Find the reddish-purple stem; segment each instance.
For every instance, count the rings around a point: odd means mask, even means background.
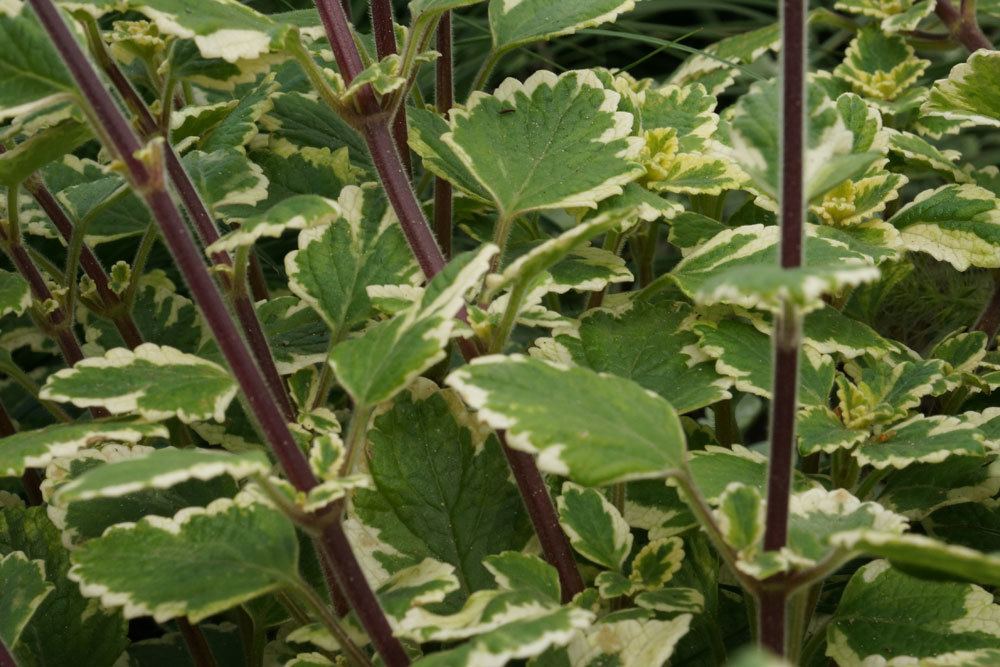
[[[2,641],[0,641],[0,667],[17,667],[17,663],[14,659],[12,654]]]
[[[441,54],[436,63],[435,92],[435,102],[437,111],[447,118],[448,113],[454,104],[454,91],[451,12],[446,10],[442,15],[437,28],[436,48]],[[438,176],[434,180],[434,231],[443,254],[446,259],[452,256],[453,194],[451,182]]]
[[[398,52],[398,46],[396,41],[391,0],[370,0],[370,13],[376,48],[377,57],[381,60],[390,55]],[[405,168],[408,177],[412,177],[412,169],[411,158],[408,146],[408,134],[407,121],[403,104],[392,120],[392,131],[397,150]]]
[[[209,272],[198,248],[157,171],[135,157],[142,144],[100,80],[51,0],[28,0],[74,79],[102,135],[126,168],[128,177],[149,208],[174,259],[239,385],[261,430],[289,480],[298,490],[307,492],[319,483],[305,456],[294,439],[265,379],[246,346],[226,307],[221,292]],[[340,523],[332,520],[323,531],[321,543],[338,580],[385,663],[393,667],[410,664],[405,652],[395,638],[374,594],[364,578]]]
[[[782,4],[782,98],[779,125],[782,129],[780,203],[780,264],[782,268],[791,269],[801,266],[804,210],[803,157],[805,126],[805,0],[784,0]],[[773,394],[771,402],[770,439],[764,549],[778,550],[786,546],[788,530],[788,505],[795,454],[794,450],[799,348],[799,314],[788,305],[775,317]],[[780,589],[759,595],[759,637],[763,646],[778,655],[785,653],[787,590]]]
[[[295,412],[285,385],[277,370],[265,335],[252,303],[242,287],[234,290],[226,274],[222,274],[231,293],[234,309],[253,352],[282,411],[286,420],[294,421]],[[221,238],[215,221],[169,142],[164,137],[164,150],[168,176],[194,226],[203,245],[208,246]],[[116,63],[104,50],[103,43],[92,45],[105,72],[128,106],[136,114],[140,133],[147,139],[161,134],[161,130],[145,103]],[[260,265],[251,267],[251,288],[255,298],[262,299],[268,298],[262,276],[254,276]],[[232,266],[232,259],[226,251],[211,254],[212,263],[222,266]]]
[[[217,667],[217,663],[205,636],[202,631],[185,617],[177,617],[176,622],[182,638],[194,663],[195,667]]]
[[[951,35],[971,52],[981,49],[993,49],[993,45],[983,32],[974,15],[965,17],[949,0],[938,0],[935,6],[935,13],[948,29]]]
[[[445,260],[417,200],[395,146],[384,114],[370,87],[365,85],[358,94],[359,105],[367,121],[363,127],[363,134],[384,188],[412,251],[425,276],[430,279],[444,267]],[[536,464],[529,454],[510,449],[500,433],[503,448],[547,559],[559,573],[564,598],[570,599],[584,588],[568,540],[559,526],[557,514]],[[341,5],[334,0],[316,0],[316,5],[342,75],[348,83],[362,70],[361,59]],[[472,340],[459,340],[459,347],[467,361],[479,355],[479,350]],[[460,315],[464,319],[464,309]]]

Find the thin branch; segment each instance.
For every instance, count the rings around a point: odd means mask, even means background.
[[[285,385],[279,374],[260,322],[252,303],[244,290],[234,288],[226,273],[222,272],[223,279],[232,294],[233,306],[253,353],[265,376],[268,385],[280,407],[286,420],[294,421],[295,412]],[[90,49],[127,105],[136,115],[139,128],[144,140],[161,135],[159,126],[144,101],[110,55],[93,19],[87,19],[86,24]],[[165,135],[164,148],[168,175],[173,186],[192,221],[202,243],[206,247],[217,241],[220,237],[215,221]],[[212,260],[217,266],[232,267],[232,259],[227,252],[212,253]],[[256,298],[259,293],[259,287],[253,292]],[[267,298],[266,291],[261,298]]]
[[[805,124],[805,75],[806,65],[805,0],[784,0],[782,6],[782,99],[779,125],[782,129],[781,152],[780,219],[780,266],[786,270],[801,266],[804,210],[803,159]],[[775,319],[774,342],[774,374],[770,421],[770,441],[764,550],[780,551],[787,543],[789,498],[795,454],[795,423],[797,400],[800,318],[794,307],[786,302]],[[759,597],[759,634],[761,645],[779,655],[784,655],[786,648],[786,616],[788,589],[763,592]]]
[[[937,0],[935,7],[935,13],[956,40],[962,44],[971,52],[981,49],[993,49],[993,45],[980,28],[975,13],[975,2],[962,1],[962,12],[954,6],[949,0]]]
[[[209,645],[202,631],[197,626],[192,624],[186,617],[180,617],[175,620],[178,627],[182,638],[194,663],[195,667],[217,667],[217,663]]]
[[[148,164],[136,157],[143,145],[104,86],[51,0],[28,0],[80,90],[88,117],[125,167],[127,177],[148,206],[174,259],[239,385],[263,434],[290,482],[300,491],[310,491],[318,482],[305,456],[294,439],[273,395],[229,314],[218,286],[214,281],[195,242],[167,190],[158,164]],[[321,543],[338,580],[385,663],[391,667],[407,665],[409,661],[400,643],[395,638],[374,594],[368,584],[339,522],[330,522],[323,533]]]
[[[436,62],[435,101],[437,111],[447,119],[448,112],[454,105],[453,59],[452,48],[453,37],[452,32],[451,11],[445,11],[438,24],[436,46],[441,55]],[[451,182],[437,175],[434,180],[434,230],[438,242],[446,259],[452,256],[453,203],[453,192]]]
[[[391,136],[385,116],[369,85],[365,85],[357,95],[359,107],[365,118],[362,133],[384,188],[410,247],[426,278],[430,279],[444,267],[445,260],[417,200]],[[569,598],[582,590],[582,582],[568,541],[560,527],[554,505],[535,462],[530,454],[510,449],[502,433],[498,432],[507,459],[547,559],[559,572],[564,597]],[[341,4],[333,0],[314,0],[342,75],[348,84],[362,71],[361,59]],[[459,346],[467,362],[480,354],[473,340],[459,340]],[[459,317],[466,317],[463,309]]]

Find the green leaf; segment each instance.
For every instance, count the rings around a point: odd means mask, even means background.
[[[764,398],[770,398],[773,379],[772,347],[770,337],[743,320],[726,319],[714,324],[705,322],[694,324],[693,329],[701,339],[701,350],[710,357],[716,359],[716,370],[719,374],[732,379],[737,390],[751,393]],[[834,360],[807,347],[803,347],[800,354],[799,403],[804,406],[828,404],[836,370]]]
[[[409,3],[409,8],[411,15],[414,19],[437,15],[445,11],[449,11],[477,4],[484,0],[411,0]]]
[[[109,526],[120,523],[137,521],[149,516],[171,517],[184,508],[198,506],[202,508],[218,498],[232,498],[238,490],[236,481],[228,476],[215,477],[206,481],[195,479],[182,482],[165,489],[149,488],[113,497],[99,497],[88,500],[75,500],[69,505],[61,504],[60,489],[100,467],[149,455],[155,449],[141,445],[124,446],[113,444],[106,444],[99,447],[81,450],[69,458],[56,459],[45,469],[46,479],[43,495],[49,504],[49,517],[61,532],[63,542],[67,547],[72,548],[87,540],[100,537]]]
[[[167,429],[161,425],[132,421],[104,421],[56,424],[33,430],[23,431],[4,438],[0,453],[0,476],[19,476],[28,468],[43,468],[54,459],[72,455],[80,449],[105,441],[129,443],[134,444],[148,437],[166,437]]]
[[[482,563],[491,572],[501,590],[530,590],[544,599],[557,604],[560,600],[560,585],[558,575],[555,569],[537,556],[512,551],[508,551],[493,555],[487,556]]]
[[[597,310],[588,312],[581,320],[579,329],[574,336],[562,335],[556,337],[556,342],[565,344],[575,363],[599,372],[615,374],[632,380],[665,398],[681,414],[702,408],[729,397],[729,380],[717,373],[713,364],[692,356],[691,350],[698,342],[698,336],[689,328],[693,315],[692,309],[682,303],[633,301],[626,311]]]
[[[660,590],[672,579],[674,574],[680,569],[684,558],[683,541],[677,537],[668,537],[654,540],[646,544],[636,555],[631,564],[631,570],[629,578],[633,585],[634,590]]]
[[[331,352],[329,361],[339,382],[358,404],[372,406],[389,399],[421,373],[445,357],[445,348],[456,326],[455,317],[465,304],[466,294],[479,286],[497,251],[496,245],[488,244],[481,249],[459,255],[431,280],[419,302],[389,320],[378,323],[357,337],[338,344]]]
[[[632,548],[633,538],[628,526],[617,510],[599,491],[578,486],[570,482],[565,482],[557,501],[560,523],[574,549],[586,558],[611,570],[621,570]]]
[[[162,34],[193,39],[204,58],[220,58],[232,64],[242,59],[252,59],[264,55],[273,47],[280,47],[290,28],[234,0],[213,0],[207,3],[200,3],[195,0],[129,0],[128,5],[133,9],[146,14]]]
[[[825,193],[822,198],[813,202],[809,208],[810,213],[823,224],[856,231],[862,225],[871,226],[872,221],[882,225],[879,215],[885,210],[889,203],[899,198],[899,189],[909,181],[905,176],[885,171],[878,171],[860,178],[844,180],[838,185]]]
[[[738,552],[742,553],[751,551],[763,537],[765,525],[762,496],[756,488],[737,482],[733,482],[728,485],[718,501],[719,506],[715,513],[719,528],[726,542]]]
[[[507,429],[508,445],[538,455],[539,468],[547,472],[564,475],[583,485],[598,486],[631,479],[662,477],[683,467],[685,457],[683,432],[675,411],[665,400],[629,380],[579,367],[558,366],[519,355],[507,357],[496,355],[477,359],[471,364],[454,371],[447,380],[490,427]]]
[[[854,548],[875,556],[886,558],[896,566],[919,576],[938,578],[942,577],[995,586],[1000,582],[1000,556],[981,552],[967,547],[947,544],[924,535],[914,534],[895,535],[877,531],[859,530],[852,533],[845,533],[834,537],[832,541],[848,543]]]
[[[703,290],[710,294],[709,285],[720,288],[730,282],[746,279],[746,274],[759,271],[768,273],[768,278],[760,281],[761,296],[752,296],[756,292],[736,293],[731,297],[737,303],[770,303],[773,297],[766,297],[767,292],[778,290],[787,282],[772,271],[778,264],[777,249],[779,230],[777,226],[748,225],[735,228],[726,228],[685,255],[669,274],[686,295],[693,297]],[[820,234],[821,228],[807,225],[805,231],[803,273],[813,272],[825,277],[822,284],[841,282],[836,277],[837,271],[845,271],[845,280],[851,277],[870,279],[876,272],[871,266],[871,260],[863,254],[849,249],[846,244]],[[724,273],[739,268],[743,269],[732,281],[723,278]],[[716,300],[727,298],[724,290]],[[805,287],[795,291],[805,296]]]
[[[846,315],[831,306],[825,306],[811,312],[806,316],[803,328],[804,343],[816,351],[824,354],[839,355],[844,358],[849,359],[864,355],[880,358],[894,350],[895,346],[866,324]]]
[[[968,502],[939,509],[926,518],[923,522],[931,536],[946,542],[993,553],[1000,552],[1000,505],[992,498],[996,491],[983,498],[977,499],[984,502]]]
[[[974,425],[949,416],[941,415],[926,417],[918,415],[895,426],[860,446],[853,454],[861,465],[871,465],[878,469],[891,468],[903,468],[915,462],[936,463],[954,455],[981,456],[985,454],[982,434],[975,429]]]
[[[923,138],[908,132],[890,129],[886,130],[889,137],[889,149],[891,153],[897,154],[912,163],[930,168],[942,174],[951,180],[966,182],[970,177],[955,164],[962,157],[958,151],[947,149],[943,150],[938,148]]]
[[[470,172],[455,152],[442,138],[450,129],[448,121],[435,111],[415,107],[408,110],[407,117],[409,125],[409,146],[422,160],[425,168],[436,175],[449,181],[466,195],[477,201],[487,203],[491,201],[491,195]]]
[[[505,52],[518,46],[536,41],[552,39],[556,37],[575,33],[579,30],[615,21],[619,15],[634,9],[634,0],[575,0],[569,3],[561,3],[554,5],[543,0],[522,0],[516,3],[505,0],[490,0],[489,17],[494,52]]]
[[[439,390],[430,381],[421,380],[395,398],[390,409],[376,417],[368,436],[368,468],[375,484],[373,489],[358,489],[353,496],[353,508],[362,522],[377,529],[383,545],[374,550],[374,558],[390,573],[430,557],[453,566],[464,595],[489,587],[492,581],[482,562],[486,556],[506,550],[519,550],[527,539],[525,517],[518,492],[508,479],[507,467],[497,439],[476,426],[456,395],[451,390]]]
[[[692,477],[702,494],[708,502],[715,504],[719,502],[731,482],[737,482],[753,487],[763,496],[767,481],[767,458],[758,452],[751,450],[739,445],[735,445],[730,449],[710,445],[704,450],[692,451],[688,466]],[[796,473],[793,477],[793,491],[805,491],[818,487],[817,483],[801,473]]]
[[[338,219],[341,214],[338,204],[331,200],[315,195],[297,195],[284,200],[262,213],[245,219],[238,228],[224,235],[204,251],[209,255],[223,251],[231,252],[240,247],[250,246],[263,237],[279,238],[286,230],[298,230],[326,225]]]
[[[851,428],[862,428],[881,423],[890,423],[905,418],[910,409],[917,407],[924,396],[939,395],[948,389],[945,364],[940,360],[909,361],[894,365],[886,362],[866,363],[859,359],[859,366],[848,366],[846,370],[854,381],[850,383],[845,376],[837,376],[837,392],[842,421]]]
[[[672,587],[651,591],[647,591],[640,593],[635,597],[635,601],[638,606],[643,608],[661,612],[685,612],[700,613],[704,608],[705,601],[703,596],[699,591],[690,588]]]
[[[153,451],[144,456],[126,459],[97,467],[61,487],[53,500],[55,504],[67,504],[77,501],[117,497],[148,489],[164,489],[191,480],[207,480],[223,475],[227,475],[237,480],[254,475],[266,475],[272,467],[263,453],[249,452],[240,454],[196,449],[165,448]]]
[[[700,53],[690,57],[676,69],[671,79],[672,83],[681,84],[701,82],[711,94],[718,95],[732,84],[740,65],[746,65],[756,60],[766,52],[777,49],[780,43],[780,24],[774,23],[758,29],[738,33],[708,46]]]
[[[43,600],[22,630],[19,641],[13,648],[17,663],[25,667],[42,667],[46,665],[77,665],[81,667],[105,667],[115,662],[127,645],[126,626],[120,614],[103,608],[96,600],[89,600],[82,596],[78,585],[66,577],[70,566],[70,555],[60,542],[60,533],[46,516],[46,508],[38,506],[29,508],[7,505],[0,508],[0,556],[21,552],[31,561],[43,561],[45,579],[54,589]]]
[[[58,160],[92,137],[91,132],[86,125],[75,120],[67,120],[37,133],[0,155],[0,183],[8,187],[19,185],[34,172],[50,162]]]
[[[879,269],[863,260],[845,262],[837,266],[807,266],[795,268],[786,268],[778,266],[737,266],[718,273],[704,282],[694,296],[696,302],[703,305],[731,304],[747,308],[763,309],[775,314],[781,313],[788,304],[802,315],[824,307],[823,296],[839,294],[847,288],[878,280],[880,274]]]
[[[751,179],[753,192],[758,194],[758,204],[776,211],[779,165],[779,86],[776,80],[766,82],[757,82],[738,101],[720,127],[720,137],[729,155]],[[860,176],[880,157],[879,153],[860,146],[857,128],[848,127],[835,104],[817,82],[810,81],[807,90],[808,129],[804,177],[807,200],[811,202],[845,180]]]
[[[940,509],[962,503],[971,512],[971,502],[983,501],[996,495],[1000,490],[1000,463],[996,459],[966,456],[952,456],[939,463],[913,464],[902,470],[894,471],[887,479],[878,498],[879,502],[891,510],[918,521]],[[959,541],[948,535],[947,540],[981,548],[981,545]],[[999,547],[987,550],[1000,551]],[[983,534],[973,532],[978,538]]]
[[[6,647],[14,647],[22,631],[45,598],[53,591],[54,586],[45,579],[44,560],[29,560],[22,551],[14,551],[0,558],[0,581],[4,581],[0,592],[0,641]]]
[[[174,416],[186,422],[214,419],[220,422],[224,419],[225,410],[236,394],[237,387],[227,371],[214,363],[169,347],[145,343],[131,351],[121,348],[111,350],[102,357],[84,359],[72,368],[59,371],[49,377],[39,396],[47,400],[71,402],[79,407],[101,406],[113,414],[136,413],[152,421]]]
[[[281,512],[244,494],[233,500],[221,498],[205,508],[186,508],[170,519],[151,517],[134,524],[119,524],[108,529],[102,537],[86,542],[75,551],[70,575],[87,597],[98,597],[106,607],[122,607],[125,617],[151,616],[159,622],[185,615],[194,623],[261,595],[290,585],[297,568],[299,545],[293,526]],[[135,553],[143,553],[143,559],[134,558]]]
[[[416,667],[476,667],[480,665],[502,665],[511,660],[530,658],[544,652],[548,647],[566,645],[579,630],[588,626],[594,617],[590,612],[574,607],[565,607],[546,611],[532,617],[515,620],[487,633],[479,635],[455,648],[430,654],[415,662]]]
[[[189,354],[196,352],[208,336],[197,308],[190,299],[177,293],[175,285],[162,270],[154,270],[139,277],[136,290],[132,316],[145,342],[171,346]],[[83,324],[86,342],[105,351],[126,346],[113,322],[95,315],[89,310],[80,308],[77,314]]]
[[[581,69],[557,76],[547,71],[537,72],[524,82],[508,79],[491,95],[475,92],[465,108],[451,111],[450,132],[441,137],[489,195],[503,218],[508,220],[531,211],[575,207],[592,207],[605,198],[622,193],[624,186],[641,172],[633,160],[641,147],[641,140],[629,136],[632,125],[632,115],[617,111],[619,94],[605,89],[593,73]],[[567,165],[582,165],[585,169],[568,169]]]
[[[31,11],[23,9],[23,4],[19,15],[12,16],[0,11],[0,77],[4,82],[0,95],[0,121],[43,109],[72,96],[74,88],[68,72],[55,49]]]
[[[718,115],[714,112],[717,102],[715,96],[708,93],[702,85],[694,84],[685,86],[669,85],[645,90],[641,102],[641,123],[644,131],[662,128],[675,130],[679,152],[686,153],[700,151],[706,147],[707,141],[716,131],[719,121]]]
[[[285,257],[285,268],[289,278],[289,288],[319,313],[337,337],[343,337],[352,328],[366,321],[373,311],[367,288],[378,285],[392,285],[408,283],[414,279],[417,269],[405,240],[391,211],[372,186],[346,186],[337,203],[342,216],[328,225],[309,228],[299,234],[298,249]]]
[[[31,305],[32,298],[28,283],[16,273],[0,270],[0,317],[9,314],[20,315]]]
[[[822,452],[832,453],[838,450],[849,450],[869,437],[868,429],[855,429],[847,427],[835,413],[824,405],[815,405],[800,411],[796,423],[796,431],[799,452],[803,457]]]
[[[261,167],[247,158],[243,152],[235,148],[224,148],[209,152],[194,150],[183,156],[182,161],[185,170],[211,211],[216,217],[231,218],[245,218],[245,212],[268,197],[268,180],[265,176]]]
[[[931,62],[916,57],[914,49],[900,36],[886,34],[872,24],[860,30],[847,49],[844,61],[834,69],[833,74],[849,82],[858,93],[880,100],[893,100],[900,96],[918,80]]]
[[[199,133],[199,149],[209,152],[227,148],[243,149],[258,133],[256,121],[271,109],[271,98],[278,88],[273,75],[269,74],[265,76],[255,88],[240,98],[238,102],[223,119],[206,133]]]
[[[329,329],[318,313],[307,304],[294,297],[282,296],[257,304],[256,311],[267,336],[278,373],[282,375],[289,375],[299,370],[324,361],[329,347]]]
[[[727,157],[712,153],[704,148],[698,148],[693,152],[682,152],[676,131],[673,127],[646,131],[645,136],[645,145],[640,157],[646,171],[643,183],[653,191],[680,193],[718,195],[727,190],[740,188],[746,180],[745,174]]]
[[[924,252],[941,261],[948,262],[961,272],[971,267],[1000,268],[1000,202],[990,191],[972,184],[952,184],[919,193],[912,202],[903,207],[888,221],[900,231],[902,243],[909,250]]]
[[[1000,53],[988,50],[981,50],[972,54],[967,62],[956,65],[951,71],[948,78],[936,81],[930,91],[927,101],[921,109],[921,113],[939,116],[951,121],[957,121],[965,125],[979,125],[1000,127],[1000,87],[997,83],[1000,72]]]
[[[379,602],[388,617],[405,623],[405,617],[411,608],[425,606],[429,604],[442,602],[448,594],[459,588],[459,583],[453,572],[454,568],[447,564],[428,558],[416,565],[399,571],[380,587],[378,594]]]
[[[978,586],[918,579],[891,567],[887,561],[881,560],[866,564],[854,574],[847,586],[827,632],[827,654],[840,664],[860,664],[865,661],[924,662],[942,664],[957,660],[964,664],[988,664],[1000,658],[997,648],[1000,637],[1000,607],[993,603],[992,595]]]
[[[883,30],[890,32],[915,30],[923,18],[927,17],[933,10],[935,2],[926,0],[837,0],[835,8],[839,10],[868,16],[878,19]]]

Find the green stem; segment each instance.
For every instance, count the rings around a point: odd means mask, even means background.
[[[498,354],[502,352],[513,330],[522,303],[527,292],[524,281],[517,281],[509,293],[509,298],[501,319],[494,333],[487,351],[491,354]]]
[[[364,449],[368,428],[368,424],[372,408],[360,404],[355,406],[344,442],[345,448],[345,459],[340,474],[344,476],[348,475],[355,467],[358,457]]]
[[[293,582],[292,588],[312,611],[331,634],[339,645],[348,662],[359,667],[371,667],[372,663],[368,657],[353,641],[338,621],[330,611],[326,604],[312,588],[298,577]]]
[[[742,440],[738,424],[735,417],[734,405],[732,399],[724,399],[712,405],[712,412],[714,417],[715,435],[720,444],[725,447],[731,448],[733,444],[741,444]]]
[[[40,389],[30,376],[14,363],[1,363],[0,369],[28,394],[34,398],[55,418],[59,421],[68,423],[74,421],[73,417],[66,412],[62,407],[57,404],[50,401],[40,399],[39,396]]]
[[[620,514],[624,515],[626,500],[626,485],[623,481],[612,485],[611,490],[611,504],[617,509]]]
[[[67,251],[66,265],[64,281],[68,290],[66,310],[71,318],[75,312],[79,281],[77,277],[81,256],[84,246],[85,233],[90,219],[90,215],[74,226]]]
[[[483,89],[486,86],[493,71],[498,63],[506,54],[508,50],[491,50],[482,64],[475,77],[469,92],[470,97],[473,92]]]
[[[891,472],[891,467],[879,470],[874,470],[868,474],[857,488],[854,494],[859,500],[865,500],[869,494],[873,491],[877,484]]]
[[[141,239],[133,260],[131,271],[130,282],[125,292],[124,299],[127,311],[131,312],[134,305],[140,279],[143,273],[151,251],[159,235],[157,224],[150,222]]]

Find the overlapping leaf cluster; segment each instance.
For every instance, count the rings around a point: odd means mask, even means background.
[[[1000,313],[938,334],[919,351],[886,333],[885,298],[912,267],[931,260],[955,275],[1000,268],[1000,180],[996,167],[968,160],[953,147],[1000,126],[1000,51],[979,50],[966,58],[923,49],[935,2],[845,0],[813,14],[812,30],[850,29],[849,43],[807,81],[804,263],[779,270],[780,85],[770,76],[780,33],[775,25],[721,40],[654,80],[607,68],[537,72],[473,93],[444,116],[408,95],[418,67],[435,59],[429,36],[444,11],[461,11],[476,0],[413,0],[399,53],[380,59],[365,50],[364,70],[350,82],[336,69],[319,15],[310,9],[268,15],[231,0],[138,0],[60,3],[100,56],[118,61],[162,122],[143,159],[155,160],[167,140],[223,233],[204,253],[231,295],[246,297],[247,276],[263,266],[255,314],[292,407],[289,426],[319,484],[305,493],[283,479],[255,427],[254,397],[242,396],[192,297],[161,257],[151,214],[104,151],[70,77],[30,8],[16,0],[0,4],[0,181],[5,188],[0,243],[11,261],[0,270],[0,390],[5,437],[0,441],[0,642],[22,664],[182,664],[193,632],[203,637],[218,664],[334,665],[375,655],[358,614],[323,596],[324,569],[310,543],[315,512],[335,507],[390,627],[420,665],[612,665],[720,664],[752,635],[743,606],[772,585],[802,590],[801,664],[992,664],[1000,659],[1000,540],[1000,361],[994,341]],[[384,101],[403,99],[419,197],[433,177],[449,182],[456,192],[455,254],[439,274],[424,276],[364,143],[358,100],[366,84]],[[782,316],[802,323],[795,472],[786,547],[765,550],[768,403],[774,395],[771,337]],[[517,48],[614,21],[636,7],[631,0],[488,2],[491,46],[483,74]],[[573,592],[544,558],[508,459],[527,452],[545,477],[584,588]],[[103,286],[79,272],[93,248],[112,261]],[[75,226],[65,240],[38,190],[47,190]],[[77,337],[87,358],[65,365],[53,340]],[[161,636],[139,639],[125,621],[149,617]],[[143,342],[133,346],[123,334],[122,319],[132,320]],[[23,270],[22,254],[34,265],[47,297]]]

